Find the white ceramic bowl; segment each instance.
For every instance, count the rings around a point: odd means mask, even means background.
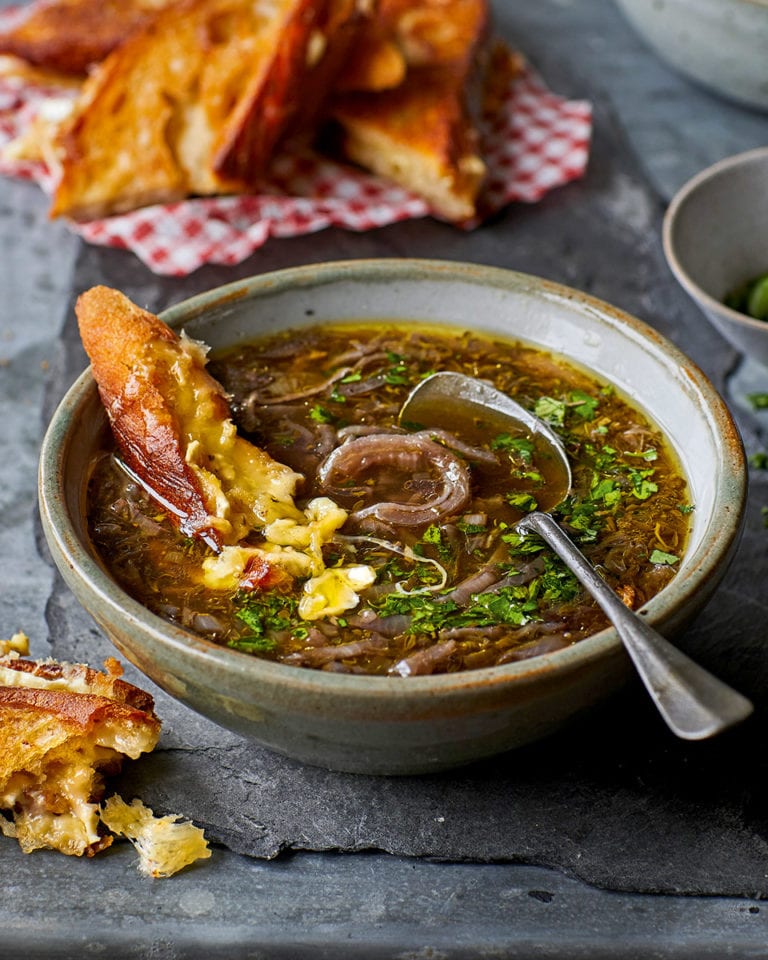
[[[399,679],[334,674],[264,661],[214,644],[163,621],[126,595],[105,571],[90,546],[82,511],[89,461],[103,439],[105,420],[90,371],[85,371],[61,403],[47,431],[41,455],[40,496],[42,522],[54,558],[68,584],[126,658],[173,695],[217,721],[269,747],[310,763],[365,773],[417,773],[455,766],[542,738],[618,688],[629,674],[628,660],[614,631],[609,628],[568,648],[522,662],[461,673]],[[669,636],[681,630],[709,598],[725,571],[741,532],[746,476],[741,440],[725,405],[701,372],[678,350],[646,325],[609,305],[571,289],[533,277],[476,265],[420,260],[376,260],[313,265],[239,281],[170,308],[162,318],[215,348],[233,345],[268,331],[330,320],[419,319],[530,342],[569,357],[615,383],[661,426],[680,456],[696,507],[690,542],[675,579],[643,608],[643,616]]]
[[[663,246],[669,266],[682,286],[726,338],[747,357],[768,367],[768,322],[759,321],[726,306],[723,301],[725,296],[740,285],[768,272],[768,147],[753,150],[724,159],[698,174],[682,187],[673,199],[666,213],[663,226]]]
[[[768,46],[768,0],[616,0],[628,20],[659,56],[671,66],[712,91],[758,109],[768,110],[768,67],[766,57]]]

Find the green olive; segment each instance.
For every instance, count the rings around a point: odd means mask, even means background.
[[[751,285],[746,305],[747,313],[754,318],[760,320],[768,320],[768,274],[756,279]]]

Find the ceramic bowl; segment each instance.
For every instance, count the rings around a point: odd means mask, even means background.
[[[748,358],[768,366],[768,323],[754,319],[726,306],[723,301],[726,294],[745,283],[768,272],[768,147],[753,150],[724,159],[698,174],[682,187],[668,207],[663,224],[663,245],[669,266],[682,286],[725,337]]]
[[[614,631],[609,628],[564,650],[522,662],[451,675],[419,676],[406,679],[333,674],[268,662],[218,646],[166,623],[128,597],[103,569],[90,546],[82,511],[89,462],[103,437],[105,421],[90,372],[85,371],[62,401],[45,436],[41,454],[40,495],[42,522],[54,558],[67,583],[124,656],[169,693],[223,725],[290,757],[335,769],[376,774],[412,774],[448,768],[525,744],[550,733],[618,688],[630,674],[628,660]],[[550,282],[499,269],[441,261],[379,260],[312,265],[259,276],[205,293],[164,312],[163,320],[220,349],[264,332],[330,320],[370,318],[412,319],[449,324],[530,342],[569,357],[615,383],[661,426],[678,452],[696,507],[690,544],[676,577],[643,611],[648,620],[671,636],[683,628],[716,588],[739,538],[745,492],[745,466],[739,435],[723,402],[701,372],[679,351],[650,328],[606,303]]]
[[[616,0],[628,20],[649,45],[666,63],[713,92],[755,108],[768,111],[768,74],[765,63],[765,53],[768,42],[768,0]]]

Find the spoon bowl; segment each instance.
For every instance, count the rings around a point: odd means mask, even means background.
[[[454,431],[461,429],[461,421],[473,420],[491,435],[509,433],[530,439],[534,445],[534,459],[547,481],[541,493],[537,490],[537,505],[545,509],[553,509],[566,497],[573,485],[570,463],[562,440],[550,425],[488,382],[458,372],[440,371],[426,378],[415,387],[406,399],[399,413],[398,421],[401,426],[439,427]]]
[[[536,508],[516,523],[519,532],[539,535],[561,559],[598,604],[615,628],[641,679],[671,731],[683,739],[698,740],[712,736],[744,720],[755,709],[749,700],[690,659],[623,603],[549,513],[568,495],[572,485],[572,473],[565,448],[556,431],[540,418],[488,383],[463,374],[445,371],[428,377],[414,388],[400,409],[399,422],[402,426],[447,427],[460,431],[462,423],[469,419],[488,425],[494,435],[501,432],[528,438],[534,443],[536,465],[547,463],[556,465],[555,481],[536,491]],[[554,473],[542,470],[547,482]]]

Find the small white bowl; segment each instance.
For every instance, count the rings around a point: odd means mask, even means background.
[[[768,146],[727,158],[702,171],[683,186],[673,199],[666,213],[663,226],[664,251],[671,270],[687,292],[724,336],[746,357],[768,367],[768,322],[759,321],[726,306],[723,301],[727,294],[741,285],[768,272]]]
[[[671,66],[712,91],[749,106],[768,111],[768,62],[765,57],[768,46],[768,0],[617,0],[627,19],[658,55]]]

